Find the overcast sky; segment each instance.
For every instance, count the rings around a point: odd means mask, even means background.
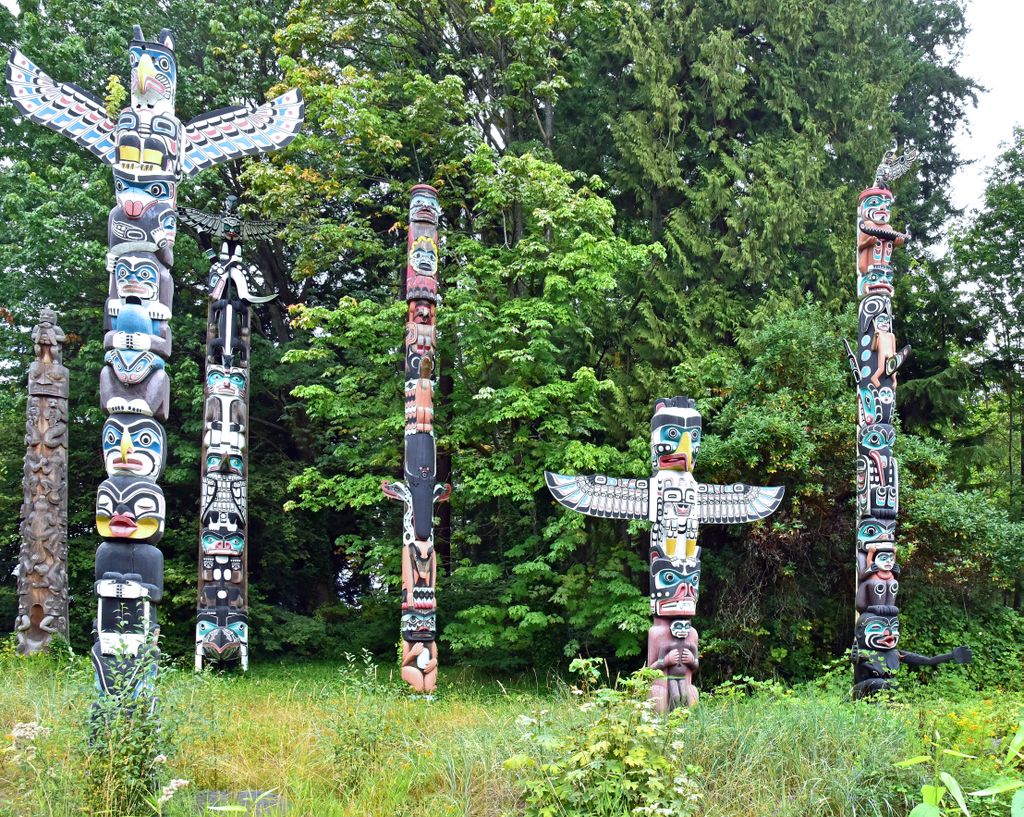
[[[1000,144],[1011,140],[1013,126],[1024,124],[1024,93],[1021,88],[1024,75],[1024,4],[1016,0],[971,0],[966,7],[968,24],[971,30],[965,40],[960,72],[974,79],[988,90],[979,95],[977,108],[968,110],[966,122],[961,124],[955,143],[961,157],[974,162],[958,171],[952,182],[951,195],[953,205],[970,210],[980,206],[989,169],[1001,152]]]

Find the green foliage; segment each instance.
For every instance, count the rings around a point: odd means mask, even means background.
[[[602,687],[593,692],[580,708],[587,714],[567,735],[552,735],[544,715],[521,718],[526,742],[534,745],[539,756],[517,755],[506,762],[507,769],[529,771],[522,781],[526,803],[525,814],[534,817],[614,817],[625,814],[657,814],[690,815],[699,813],[701,794],[698,780],[702,770],[688,763],[681,768],[678,760],[685,747],[683,741],[670,741],[670,733],[685,720],[687,710],[676,710],[666,722],[654,714],[648,691],[653,671],[643,670],[611,687]]]

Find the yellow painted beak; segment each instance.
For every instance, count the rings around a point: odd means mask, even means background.
[[[119,448],[122,462],[127,462],[128,454],[132,453],[133,449],[129,432],[126,429],[122,434]]]
[[[143,54],[140,60],[137,68],[138,76],[138,86],[140,93],[144,93],[147,85],[147,80],[155,78],[158,76],[151,57],[147,54]]]
[[[685,432],[679,446],[679,451],[686,455],[686,470],[691,471],[693,467],[692,444],[691,435]]]

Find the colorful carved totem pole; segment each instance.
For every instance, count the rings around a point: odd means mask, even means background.
[[[698,667],[698,635],[690,620],[695,615],[699,589],[701,548],[696,545],[699,524],[742,524],[765,518],[776,510],[784,495],[783,487],[756,487],[743,484],[719,485],[697,483],[692,474],[701,441],[702,418],[693,401],[686,397],[656,399],[651,425],[651,452],[652,474],[651,479],[626,479],[603,476],[569,476],[545,472],[548,488],[559,503],[577,512],[602,518],[651,520],[649,557],[652,624],[648,636],[647,666],[663,671],[666,677],[655,681],[650,694],[659,713],[695,704],[699,695],[692,678]]]
[[[405,343],[405,429],[404,482],[383,482],[382,487],[386,496],[404,502],[402,573],[402,677],[417,693],[430,694],[435,689],[437,673],[436,622],[436,558],[433,539],[433,515],[435,503],[447,500],[451,491],[450,484],[438,485],[436,479],[436,447],[433,429],[433,391],[437,378],[435,312],[440,300],[438,293],[438,227],[441,211],[435,188],[426,185],[412,187],[409,214],[407,266],[403,280],[404,298],[408,304]]]
[[[171,352],[172,264],[177,222],[176,199],[179,180],[223,162],[284,147],[297,134],[304,114],[300,92],[293,90],[257,108],[231,107],[204,114],[184,126],[175,114],[177,70],[173,32],[163,28],[155,40],[147,40],[137,25],[129,47],[131,100],[114,123],[108,118],[102,102],[76,86],[55,82],[15,48],[7,66],[7,90],[21,114],[74,140],[112,168],[116,200],[108,220],[109,291],[105,309],[105,362],[100,381],[100,404],[108,416],[102,432],[102,452],[108,478],[98,487],[95,524],[103,541],[97,548],[95,566],[97,613],[92,657],[100,693],[136,696],[156,674],[158,624],[153,606],[160,603],[163,587],[163,556],[157,545],[164,532],[165,500],[157,481],[164,468],[170,394],[165,363]]]
[[[219,665],[237,662],[243,670],[248,669],[247,494],[251,305],[271,301],[276,295],[261,298],[250,293],[248,279],[259,275],[256,267],[242,265],[242,241],[270,239],[281,227],[279,223],[243,221],[236,212],[237,197],[228,195],[223,214],[210,214],[180,206],[179,221],[194,230],[210,262],[204,428],[202,447],[197,626],[195,637],[195,670],[201,670],[204,660]]]
[[[55,632],[68,637],[67,542],[67,520],[68,370],[62,363],[62,345],[65,339],[52,308],[43,308],[32,335],[36,356],[29,369],[24,468],[24,498],[21,528],[22,542],[17,573],[19,608],[15,627],[18,653],[25,655],[44,650]]]
[[[895,149],[888,151],[877,169],[874,185],[859,194],[857,244],[858,344],[856,353],[847,341],[846,348],[858,392],[858,416],[856,473],[857,532],[856,537],[856,627],[852,658],[854,665],[854,697],[860,698],[890,687],[900,664],[927,665],[953,660],[963,664],[971,660],[971,651],[963,646],[946,655],[928,657],[896,649],[900,634],[897,602],[899,567],[896,561],[896,523],[899,507],[898,463],[894,456],[897,370],[910,353],[910,345],[897,349],[892,304],[894,289],[893,249],[911,240],[910,232],[899,232],[890,225],[890,209],[894,199],[888,184],[906,173],[918,154],[912,149],[897,157]]]

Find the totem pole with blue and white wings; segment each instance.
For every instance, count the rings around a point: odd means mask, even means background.
[[[169,379],[164,365],[171,352],[172,263],[177,226],[176,196],[180,180],[221,163],[282,148],[292,140],[302,125],[304,110],[301,93],[294,89],[258,107],[234,106],[204,114],[183,125],[175,113],[177,71],[174,34],[166,28],[150,41],[136,25],[129,48],[131,104],[112,122],[100,100],[75,85],[55,82],[17,48],[12,51],[7,67],[7,90],[22,115],[72,139],[113,169],[116,204],[109,214],[107,266],[111,278],[105,309],[105,365],[101,373],[100,400],[107,417],[101,440],[107,478],[97,490],[96,527],[103,540],[97,551],[95,569],[97,608],[92,656],[99,693],[134,698],[156,675],[158,623],[152,606],[160,602],[163,589],[163,556],[157,545],[164,532],[165,500],[157,481],[165,465],[167,449],[165,429],[170,404]]]
[[[631,520],[649,519],[652,524],[650,539],[650,592],[653,623],[648,636],[648,665],[666,674],[652,685],[652,698],[661,713],[682,705],[694,705],[699,694],[691,679],[698,665],[697,633],[689,621],[695,615],[700,579],[700,548],[696,543],[700,524],[742,524],[765,518],[777,509],[784,495],[784,487],[756,487],[743,484],[719,485],[698,483],[691,474],[701,442],[702,419],[692,399],[686,397],[658,398],[651,422],[651,448],[652,476],[648,479],[624,479],[601,476],[570,476],[544,472],[549,489],[559,503],[577,512],[598,517]]]

